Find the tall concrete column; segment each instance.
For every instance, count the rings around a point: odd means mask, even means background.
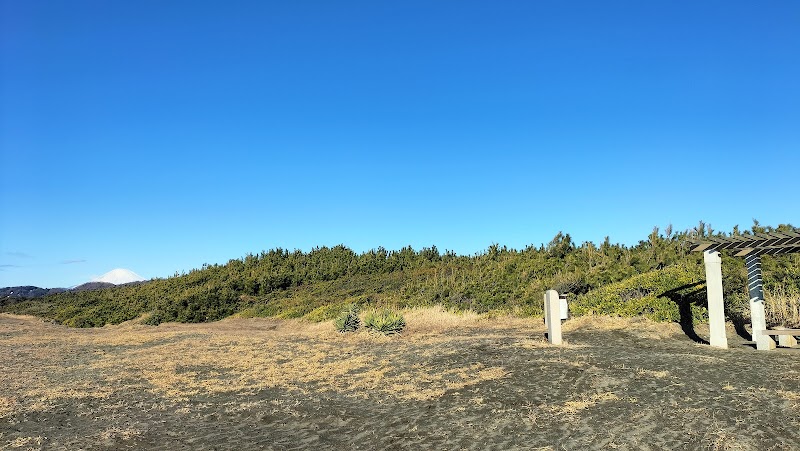
[[[752,334],[758,350],[770,350],[775,349],[776,345],[770,336],[764,335],[766,327],[764,300],[760,256],[756,255],[746,255],[745,260],[748,276],[748,287],[750,299]]]
[[[558,345],[562,343],[560,304],[558,292],[554,290],[548,290],[545,294],[545,320],[547,328],[549,343]]]
[[[721,265],[721,258],[718,251],[708,250],[704,252],[709,319],[710,333],[710,345],[715,347],[724,348],[728,348],[725,326],[725,319],[722,278]]]

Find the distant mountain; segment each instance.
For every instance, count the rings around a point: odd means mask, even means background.
[[[32,286],[19,286],[15,287],[8,287],[0,288],[0,307],[33,298],[37,298],[52,294],[63,292],[68,290],[64,288],[43,288]]]
[[[92,280],[92,282],[98,282],[109,283],[115,285],[119,285],[133,282],[137,282],[145,280],[143,277],[130,270],[122,268],[118,268],[112,270],[97,278]]]
[[[0,299],[7,298],[34,298],[66,291],[66,288],[43,288],[32,286],[19,286],[15,287],[10,287],[0,288]]]
[[[34,286],[26,286],[8,287],[0,288],[0,306],[13,304],[26,299],[38,298],[49,295],[68,291],[73,292],[96,290],[115,287],[116,286],[125,286],[138,285],[146,282],[142,277],[132,271],[125,269],[117,268],[89,282],[70,288],[42,288]]]

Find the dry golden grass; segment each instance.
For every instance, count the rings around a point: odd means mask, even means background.
[[[622,330],[634,337],[646,339],[662,339],[673,338],[682,334],[680,326],[674,323],[661,323],[655,322],[643,317],[617,317],[588,315],[571,319],[563,324],[563,329],[564,333],[581,330],[601,330],[605,331],[612,330]]]
[[[792,354],[730,349],[726,354],[693,343],[684,336],[658,344],[659,350],[643,339],[631,347],[632,332],[654,337],[672,337],[679,326],[634,319],[593,317],[568,320],[564,329],[579,345],[551,346],[545,342],[542,318],[489,317],[472,313],[457,314],[436,308],[403,311],[409,326],[401,335],[390,337],[363,332],[339,334],[331,324],[292,320],[230,318],[216,323],[143,325],[140,320],[96,329],[71,329],[32,318],[0,314],[0,423],[14,425],[0,431],[0,448],[153,448],[190,439],[193,446],[248,449],[277,433],[284,447],[345,449],[356,440],[377,440],[375,449],[396,447],[395,437],[409,437],[408,450],[427,442],[437,449],[480,443],[496,449],[510,449],[522,444],[539,449],[549,443],[566,443],[568,449],[586,449],[593,442],[608,448],[674,447],[684,443],[688,449],[732,449],[766,442],[764,449],[787,449],[774,445],[797,440],[796,428],[774,429],[764,410],[793,419],[800,406],[799,374]]]
[[[477,326],[486,321],[486,317],[470,311],[457,313],[449,311],[440,306],[433,306],[435,307],[409,309],[402,311],[407,323],[407,327],[403,332],[404,335],[413,336],[431,334],[438,334],[444,331],[462,328],[468,328]]]
[[[97,329],[72,329],[24,316],[2,315],[0,332],[9,331],[1,346],[6,355],[28,354],[0,369],[0,383],[6,387],[0,401],[0,417],[7,416],[15,409],[46,412],[63,399],[108,399],[116,386],[148,390],[175,402],[218,393],[249,393],[266,388],[281,388],[302,393],[312,390],[332,390],[356,397],[390,397],[409,400],[432,399],[486,381],[503,379],[508,373],[503,367],[487,367],[479,363],[443,368],[433,363],[458,348],[459,340],[475,340],[474,334],[464,338],[458,333],[486,327],[485,340],[516,336],[515,346],[529,349],[549,347],[544,338],[531,338],[531,332],[545,329],[539,318],[489,317],[471,312],[453,313],[438,307],[403,311],[409,326],[400,337],[387,337],[368,333],[338,334],[330,323],[312,323],[300,320],[246,319],[232,318],[214,323],[189,325],[170,323],[156,327],[141,325],[141,319]],[[569,321],[565,329],[620,329],[634,327],[653,333],[667,335],[672,333],[671,327],[651,322],[619,318],[587,317]],[[586,363],[555,356],[542,359],[541,364],[561,364],[580,367]],[[401,372],[394,361],[412,360],[420,362]],[[31,359],[37,360],[37,369],[13,364]],[[77,381],[69,374],[82,367],[86,372]],[[381,346],[389,347],[391,354],[378,354],[374,349]],[[660,372],[651,372],[651,377],[663,377]],[[11,333],[29,329],[32,333]],[[60,381],[71,379],[67,386]],[[565,343],[564,348],[576,347]]]
[[[438,309],[406,311],[412,325],[402,337],[387,337],[368,333],[338,334],[330,323],[311,323],[299,320],[229,319],[214,323],[192,325],[166,324],[156,327],[140,325],[136,321],[95,329],[70,329],[27,317],[4,316],[0,329],[28,329],[36,333],[12,334],[2,342],[0,351],[29,353],[23,361],[36,360],[41,366],[34,369],[12,364],[0,369],[0,384],[4,384],[6,394],[0,400],[0,416],[9,414],[14,409],[45,412],[62,399],[107,399],[115,387],[148,390],[159,396],[176,401],[220,393],[251,393],[260,389],[277,387],[300,393],[319,390],[332,390],[356,397],[385,397],[416,400],[436,398],[451,390],[459,390],[484,381],[501,379],[508,373],[501,367],[487,367],[479,363],[443,368],[432,362],[441,356],[434,345],[443,341],[442,332],[477,325],[486,320],[475,314],[454,314]],[[395,361],[413,359],[420,362],[408,371],[399,371]],[[85,372],[77,382],[63,383],[77,367]],[[383,344],[391,351],[383,355],[375,349]],[[420,352],[420,343],[430,343],[432,347]]]
[[[6,418],[6,417],[11,415],[16,407],[17,403],[16,399],[8,396],[0,396],[0,419]]]
[[[650,370],[642,368],[638,368],[636,372],[637,375],[641,377],[648,377],[660,379],[665,378],[669,376],[669,372],[664,370],[658,371],[654,370]]]
[[[553,413],[567,415],[575,415],[586,409],[593,407],[600,403],[604,403],[621,400],[614,392],[603,392],[590,395],[582,395],[578,398],[564,403],[563,405],[553,406],[550,408]]]
[[[19,437],[7,443],[8,448],[23,448],[31,450],[38,449],[42,444],[42,439],[41,435],[36,437]]]
[[[692,353],[676,353],[675,356],[679,358],[687,358],[695,360],[699,362],[706,363],[724,363],[728,361],[721,357],[712,356]],[[697,344],[698,348],[699,347],[704,345]],[[701,349],[706,349],[705,347]],[[714,351],[714,349],[711,350]]]
[[[768,324],[778,326],[782,326],[792,328],[800,328],[800,290],[795,288],[789,289],[782,286],[778,286],[768,290],[764,290],[766,317]]]
[[[792,408],[800,410],[800,391],[796,391],[778,390],[776,393],[782,398],[791,402]]]
[[[102,431],[98,434],[98,438],[104,441],[112,441],[118,439],[125,440],[129,440],[138,436],[142,435],[142,431],[138,429],[134,428],[126,427],[117,427],[115,426]]]
[[[721,429],[716,429],[707,433],[702,442],[706,447],[706,449],[717,451],[733,451],[752,450],[751,446],[746,445],[739,443],[738,439],[734,433]]]

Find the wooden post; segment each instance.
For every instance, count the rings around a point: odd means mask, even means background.
[[[557,291],[553,290],[548,290],[545,294],[545,321],[547,328],[548,340],[551,344],[562,345],[561,323],[560,306],[560,299]]]

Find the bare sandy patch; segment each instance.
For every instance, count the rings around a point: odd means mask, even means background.
[[[155,327],[132,322],[95,329],[71,329],[28,317],[0,316],[0,447],[63,449],[109,448],[148,449],[232,448],[245,449],[562,449],[718,449],[741,447],[748,449],[796,449],[800,439],[797,418],[799,383],[795,352],[762,353],[735,342],[724,352],[700,345],[681,335],[656,342],[617,332],[628,322],[605,318],[581,328],[564,324],[570,345],[553,347],[544,340],[541,318],[495,318],[425,309],[405,312],[410,328],[399,336],[388,337],[369,333],[338,334],[330,323],[310,323],[302,320],[230,319],[208,324],[165,324]]]

